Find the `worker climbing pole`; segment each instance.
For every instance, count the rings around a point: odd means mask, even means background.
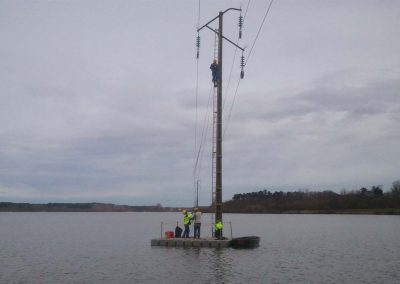
[[[210,68],[212,72],[212,81],[214,85],[214,87],[218,87],[219,75],[219,67],[218,63],[216,59],[214,59],[212,64],[211,64]]]
[[[218,30],[216,30],[214,42],[214,58],[212,63],[210,66],[210,68],[212,72],[212,81],[215,88],[218,86],[219,76],[219,67],[217,57],[218,59]]]

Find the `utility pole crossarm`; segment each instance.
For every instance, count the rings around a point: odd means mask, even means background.
[[[208,26],[208,24],[212,23],[212,22],[218,18],[219,18],[219,15],[217,16],[205,24],[201,27],[197,29],[197,33],[198,32],[204,28],[204,27]],[[231,10],[241,11],[240,12],[243,10],[236,8],[229,8],[227,9],[223,12],[222,13],[221,11],[222,15],[228,11]]]
[[[222,35],[222,38],[226,40],[239,49],[243,51],[244,51],[244,48],[241,47],[229,39]],[[219,32],[218,31],[213,29],[207,25],[204,26],[206,27],[218,35],[219,35]]]
[[[234,10],[242,12],[240,11],[242,11],[241,8],[229,8],[227,9],[223,12],[221,13],[223,14],[230,10]]]
[[[213,21],[219,18],[219,16],[217,16],[211,20],[201,27],[197,29],[197,33],[198,32],[203,29],[203,28],[207,26],[208,28],[208,24],[212,23]]]

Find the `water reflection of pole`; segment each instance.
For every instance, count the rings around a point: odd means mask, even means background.
[[[232,275],[230,275],[229,271],[231,271],[231,266],[232,262],[227,257],[227,251],[223,249],[217,249],[213,250],[213,258],[212,256],[213,262],[212,264],[213,268],[213,275],[214,279],[212,279],[211,283],[229,283],[231,279],[227,278]]]

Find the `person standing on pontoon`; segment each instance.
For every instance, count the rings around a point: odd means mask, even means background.
[[[189,212],[186,210],[182,210],[182,214],[184,215],[183,219],[184,229],[185,227],[184,232],[182,238],[189,238],[190,228],[191,220],[193,219],[193,215]]]
[[[194,238],[200,238],[201,220],[202,213],[197,209],[199,208],[194,208]]]

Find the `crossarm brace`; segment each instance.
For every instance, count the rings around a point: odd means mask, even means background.
[[[201,27],[197,29],[197,33],[198,32],[212,22],[218,18],[219,18],[219,15],[217,16],[211,20]],[[223,14],[230,10],[242,11],[241,9],[233,8],[229,8],[227,9],[223,12],[221,13]]]
[[[221,37],[223,38],[238,48],[243,51],[244,51],[244,48],[243,48],[239,46],[235,43],[233,42],[229,39],[224,36]],[[215,33],[219,35],[219,32],[217,30],[213,29],[207,25],[204,26],[206,27]]]

